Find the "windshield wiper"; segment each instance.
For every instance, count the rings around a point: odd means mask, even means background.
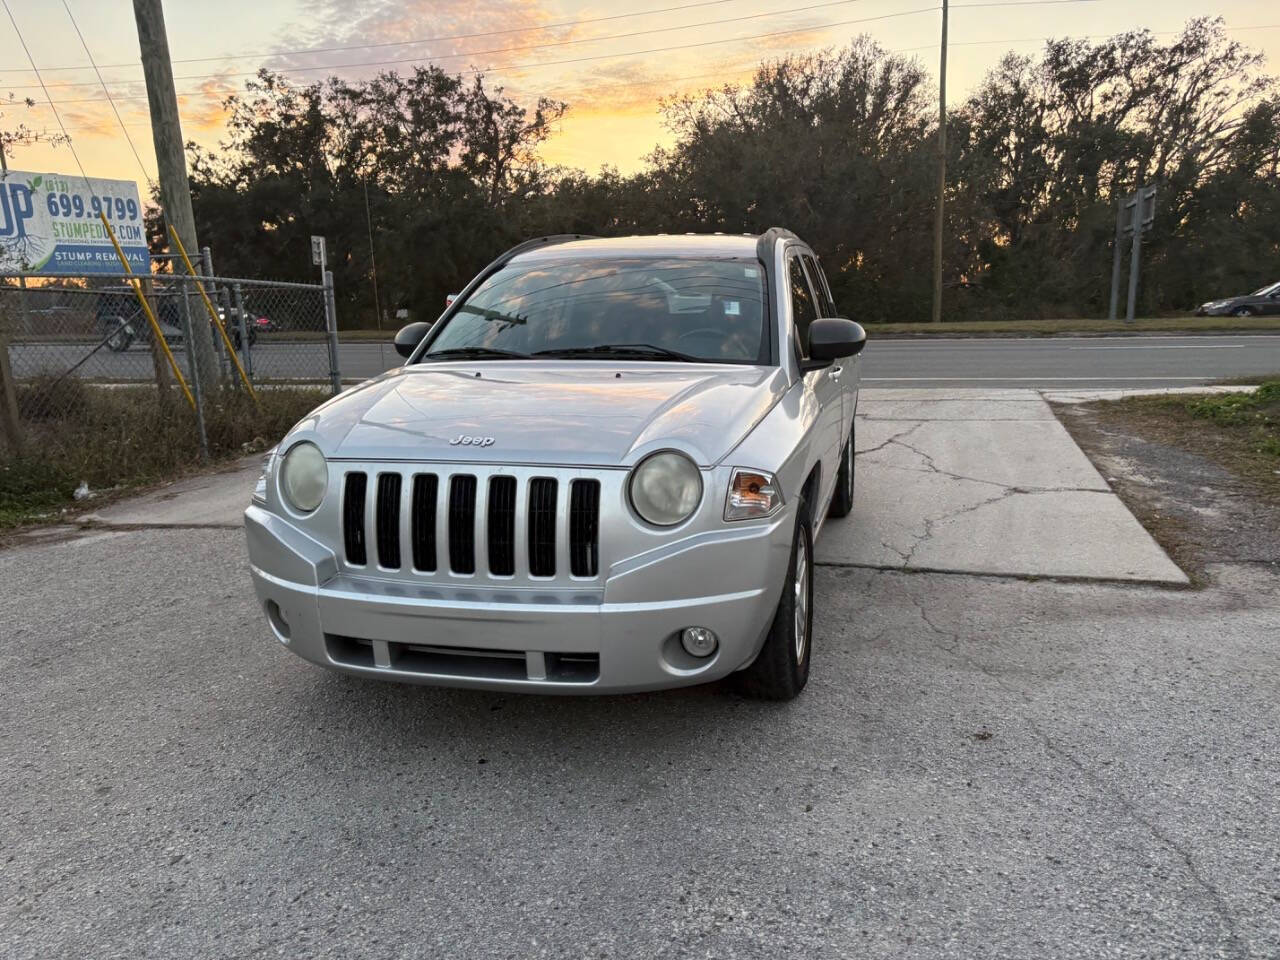
[[[554,348],[536,351],[532,356],[539,356],[561,358],[594,358],[603,359],[624,358],[647,359],[693,362],[716,362],[659,346],[648,344],[605,344],[589,347]]]
[[[528,359],[530,355],[519,352],[487,347],[458,347],[427,353],[421,358],[421,362],[440,359]]]

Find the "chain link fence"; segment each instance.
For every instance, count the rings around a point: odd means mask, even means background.
[[[46,277],[14,275],[0,277],[0,424],[10,452],[76,418],[89,398],[132,388],[185,393],[179,380],[184,381],[194,403],[204,450],[202,399],[226,388],[243,389],[243,379],[264,390],[285,386],[324,386],[337,393],[340,374],[331,274],[325,285],[277,282],[249,279],[157,274],[138,278],[155,322],[149,319],[126,274]]]

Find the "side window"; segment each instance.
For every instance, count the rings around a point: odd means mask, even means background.
[[[818,301],[819,315],[823,317],[835,317],[839,315],[834,305],[826,279],[815,257],[805,254],[802,258]]]
[[[787,259],[790,288],[791,303],[797,342],[796,346],[800,356],[806,357],[809,327],[818,316],[818,311],[815,299],[805,275],[799,256],[791,256]]]

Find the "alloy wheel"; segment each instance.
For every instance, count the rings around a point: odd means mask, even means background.
[[[803,536],[797,541],[797,547],[793,588],[795,592],[793,609],[795,618],[794,633],[795,656],[797,664],[803,662],[807,645],[809,592],[809,567],[808,548]]]

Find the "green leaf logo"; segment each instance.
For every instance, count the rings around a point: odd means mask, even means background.
[[[34,178],[31,185],[33,189],[38,187],[42,184],[43,180],[42,174]]]

